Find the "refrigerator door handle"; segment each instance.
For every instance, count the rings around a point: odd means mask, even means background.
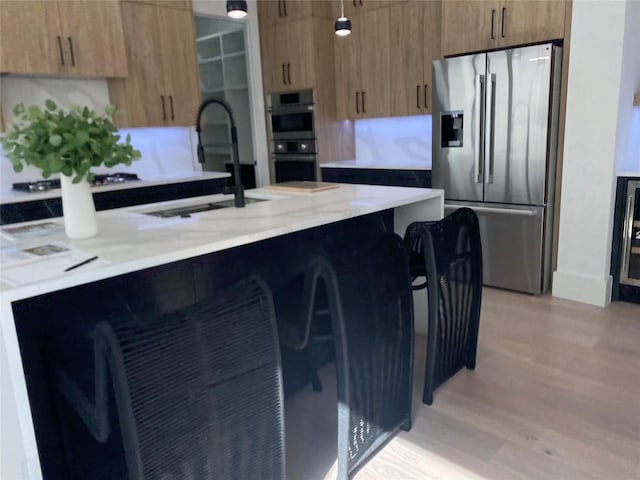
[[[484,179],[484,158],[482,145],[484,141],[485,133],[485,75],[476,75],[474,80],[475,86],[474,108],[475,114],[475,143],[474,147],[475,179],[475,183],[483,183]]]
[[[485,168],[485,181],[488,185],[493,183],[494,167],[495,128],[495,107],[496,101],[495,97],[496,79],[496,74],[489,74],[490,81],[487,81],[486,89],[487,91],[487,99],[486,101],[488,106],[486,116],[485,127],[488,137],[485,143],[485,163],[489,164]]]
[[[536,210],[526,210],[514,209],[491,207],[483,207],[470,205],[466,205],[444,204],[444,210],[452,211],[461,208],[465,207],[470,208],[475,211],[479,213],[496,214],[507,214],[517,216],[525,216],[529,217],[536,216],[537,214]]]

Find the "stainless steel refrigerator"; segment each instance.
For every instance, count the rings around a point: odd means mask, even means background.
[[[433,186],[445,190],[445,214],[462,206],[472,207],[477,213],[480,221],[485,285],[538,294],[549,289],[551,270],[551,257],[561,63],[562,51],[557,45],[546,44],[450,58],[433,62],[433,119],[432,136]]]

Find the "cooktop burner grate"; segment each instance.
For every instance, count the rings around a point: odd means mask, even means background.
[[[18,182],[13,184],[12,188],[15,190],[32,193],[47,191],[60,188],[60,179],[48,179],[29,182]],[[115,172],[117,173],[101,174],[95,174],[91,185],[96,186],[124,183],[132,181],[139,181],[137,174],[133,173]]]

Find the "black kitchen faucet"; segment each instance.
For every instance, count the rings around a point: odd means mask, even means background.
[[[232,189],[234,196],[234,203],[236,208],[240,208],[245,206],[244,189],[240,177],[240,168],[238,150],[237,131],[231,107],[224,99],[217,97],[210,97],[203,101],[198,110],[196,121],[196,130],[198,138],[197,153],[199,163],[204,164],[205,160],[205,153],[201,138],[201,129],[200,124],[203,111],[209,105],[215,103],[221,105],[225,110],[229,118],[231,125],[231,137],[233,154],[234,174],[234,185]]]

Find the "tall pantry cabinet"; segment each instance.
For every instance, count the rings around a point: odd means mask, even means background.
[[[355,158],[353,122],[338,121],[336,114],[336,101],[334,67],[334,22],[338,12],[338,2],[299,0],[258,0],[262,70],[270,154],[273,147],[268,109],[270,94],[312,89],[315,96],[314,119],[317,148],[317,164],[316,178],[321,178],[319,164]],[[274,180],[273,162],[270,162],[271,179]]]

